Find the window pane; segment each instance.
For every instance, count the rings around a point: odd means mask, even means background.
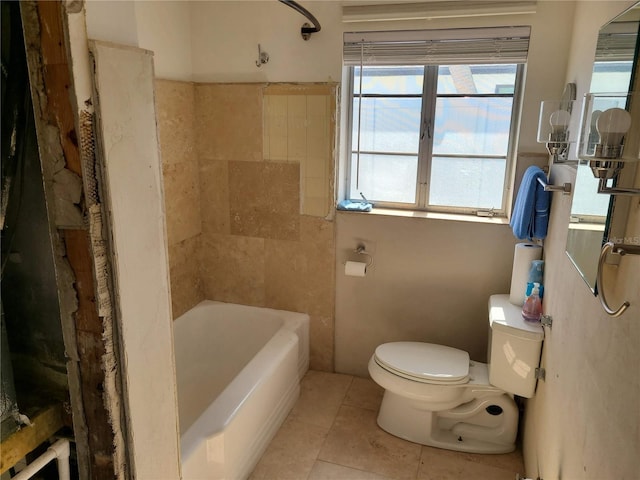
[[[359,150],[364,151],[410,153],[418,154],[419,138],[421,107],[421,98],[363,98],[361,115],[362,121],[362,130],[360,131]],[[358,151],[358,110],[360,99],[355,97],[353,105],[353,119],[352,150]]]
[[[408,94],[421,95],[423,87],[424,67],[420,66],[408,66],[404,67],[392,66],[377,66],[373,67],[363,67],[364,75],[362,79],[362,89],[364,94]],[[360,89],[360,67],[354,67],[354,93],[359,95]]]
[[[513,94],[516,76],[517,65],[513,64],[506,64],[504,65],[462,65],[440,66],[438,70],[438,79],[437,94]]]
[[[580,216],[601,217],[603,220],[603,224],[609,208],[610,195],[595,195],[591,192],[597,191],[599,180],[594,177],[590,168],[579,166],[576,172],[576,180],[574,183],[574,191],[571,209],[571,217]]]
[[[418,163],[417,156],[372,155],[368,154],[361,154],[359,161],[359,179],[357,174],[358,170],[357,154],[352,154],[351,183],[351,197],[356,199],[361,191],[367,199],[373,201],[408,203],[415,204],[416,198],[417,167]]]
[[[595,62],[591,82],[590,92],[595,93],[620,92],[627,92],[630,88],[631,75],[633,68],[633,61],[622,61],[620,62]]]
[[[479,208],[501,208],[505,175],[506,162],[504,159],[433,157],[432,163],[429,200],[429,205]]]
[[[511,114],[513,100],[510,96],[506,98],[498,97],[464,97],[460,98],[437,98],[434,130],[433,149],[434,154],[458,154],[506,156],[508,148]]]

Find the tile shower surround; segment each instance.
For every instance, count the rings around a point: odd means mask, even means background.
[[[336,86],[332,84],[295,85],[235,84],[200,84],[157,79],[156,84],[156,103],[164,182],[173,312],[175,318],[206,298],[221,301],[303,312],[311,316],[311,368],[318,370],[333,371],[334,298],[335,294],[335,249],[333,211],[333,162]]]

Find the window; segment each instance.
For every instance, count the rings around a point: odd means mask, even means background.
[[[515,149],[514,141],[518,115],[518,96],[523,74],[523,63],[516,61],[506,62],[486,53],[468,55],[469,41],[459,43],[460,58],[474,62],[456,63],[455,49],[447,42],[448,53],[442,56],[434,55],[433,43],[422,39],[415,44],[430,46],[406,52],[407,43],[404,39],[391,49],[388,42],[360,40],[360,55],[345,42],[345,60],[349,63],[351,108],[350,161],[347,197],[354,199],[366,198],[379,206],[383,206],[467,213],[488,211],[503,215],[508,198],[511,163]]]

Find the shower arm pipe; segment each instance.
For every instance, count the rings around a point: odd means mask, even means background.
[[[312,26],[308,23],[304,23],[301,29],[301,35],[304,40],[308,40],[312,34],[321,31],[321,26],[315,16],[302,6],[293,0],[278,0],[282,3],[290,7],[295,10],[301,14],[314,24]]]

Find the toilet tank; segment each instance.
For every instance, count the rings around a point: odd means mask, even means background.
[[[510,393],[529,398],[534,395],[536,384],[536,369],[539,365],[544,334],[543,327],[539,324],[527,322],[522,318],[521,307],[509,303],[509,295],[492,295],[489,300],[489,321],[490,325],[488,357],[489,381],[492,385]]]

